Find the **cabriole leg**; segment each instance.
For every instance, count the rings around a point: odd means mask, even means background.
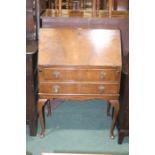
[[[113,113],[112,123],[110,131],[110,138],[113,139],[115,138],[114,134],[114,130],[117,118],[118,118],[119,106],[119,101],[117,100],[111,100],[109,101],[111,105],[114,109],[114,115]]]
[[[37,108],[39,116],[40,123],[41,127],[41,131],[39,135],[40,137],[44,137],[45,135],[45,125],[43,115],[43,106],[44,106],[46,101],[48,100],[44,99],[39,99],[38,101]]]

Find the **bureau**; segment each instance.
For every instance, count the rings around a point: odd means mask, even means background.
[[[114,139],[114,134],[113,132],[118,114],[119,110],[119,95],[121,72],[122,67],[121,52],[121,45],[120,30],[91,29],[72,28],[41,28],[39,32],[39,42],[38,65],[38,73],[39,89],[38,94],[39,98],[38,103],[38,110],[41,127],[40,137],[45,136],[45,128],[42,109],[45,104],[48,100],[53,98],[72,99],[80,100],[91,99],[100,99],[107,100],[114,108],[114,115],[110,129],[110,137]]]

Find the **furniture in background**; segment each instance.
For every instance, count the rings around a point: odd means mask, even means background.
[[[129,0],[114,0],[114,10],[122,11],[126,11],[129,10]]]
[[[34,0],[36,4],[35,4],[36,18],[36,24],[37,34],[37,38],[38,40],[39,31],[40,25],[41,27],[40,14],[42,14],[42,12],[43,12],[47,9],[47,5],[48,1],[46,0]]]
[[[36,105],[37,101],[37,64],[38,44],[38,31],[40,27],[40,13],[46,9],[46,0],[26,0],[26,122],[29,126],[30,130],[30,135],[34,136],[36,135],[37,113]]]
[[[35,40],[37,39],[37,35],[36,16],[36,1],[34,0],[27,0],[26,3],[26,124],[29,125],[29,132],[31,136],[35,136],[36,135],[37,119],[36,100],[36,95],[37,95],[35,91],[36,91],[36,73],[37,65],[36,67],[37,54],[38,48],[37,43]]]
[[[37,59],[38,45],[37,41],[27,41],[26,46],[26,121],[29,126],[31,136],[35,136],[36,135],[37,127],[37,89]]]
[[[34,0],[26,0],[26,40],[36,40],[37,38],[37,24],[36,20],[37,22],[36,6],[36,1]]]
[[[124,56],[123,60],[123,64],[121,80],[120,95],[120,110],[118,119],[119,127],[119,134],[118,143],[121,144],[123,140],[124,136],[129,136],[129,53],[125,56]]]
[[[96,17],[107,18],[111,18],[115,17],[120,18],[128,17],[128,0],[122,0],[124,1],[118,0],[49,0],[49,6],[44,13],[45,14],[49,16],[56,17],[77,17]]]
[[[56,98],[69,99],[76,99],[80,100],[87,99],[101,99],[109,101],[111,105],[114,109],[114,116],[112,122],[110,130],[110,138],[114,138],[113,132],[118,114],[119,108],[119,93],[122,61],[121,56],[121,38],[119,30],[90,29],[72,28],[49,28],[51,29],[41,28],[39,36],[39,42],[38,65],[39,89],[38,96],[39,94],[38,106],[38,110],[41,127],[41,131],[40,136],[44,136],[45,132],[45,128],[43,116],[43,108],[45,104],[48,100]]]

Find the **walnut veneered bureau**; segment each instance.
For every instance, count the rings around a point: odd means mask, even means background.
[[[39,87],[39,92],[38,109],[39,117],[41,125],[41,131],[40,135],[44,136],[45,129],[44,124],[42,109],[45,104],[47,100],[54,98],[73,99],[83,100],[86,99],[100,99],[107,100],[114,108],[114,114],[110,131],[110,137],[114,138],[113,132],[119,109],[119,95],[121,72],[122,65],[121,54],[121,38],[119,30],[93,29],[69,28],[41,28],[39,34],[39,51],[38,55]]]

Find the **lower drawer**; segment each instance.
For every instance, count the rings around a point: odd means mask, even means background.
[[[40,83],[39,86],[39,92],[42,93],[60,94],[118,94],[119,88],[119,84],[115,83],[109,84],[100,83],[96,84],[88,83],[57,83]]]

